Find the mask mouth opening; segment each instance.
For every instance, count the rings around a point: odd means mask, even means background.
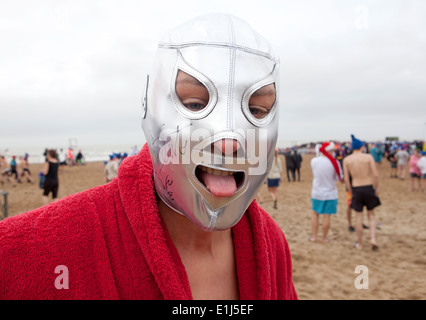
[[[228,170],[221,168],[215,168],[209,167],[202,165],[198,165],[195,170],[195,174],[200,183],[212,194],[218,197],[232,197],[243,184],[245,177],[245,173],[241,171],[236,171]]]

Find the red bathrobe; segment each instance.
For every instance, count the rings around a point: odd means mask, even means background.
[[[108,184],[75,194],[43,207],[3,220],[0,224],[0,299],[192,299],[188,278],[183,264],[157,208],[153,179],[153,170],[147,145],[137,155],[126,159],[120,166],[118,177]],[[234,242],[240,299],[297,299],[292,279],[291,259],[287,242],[281,229],[265,211],[253,202],[237,225],[232,228]]]

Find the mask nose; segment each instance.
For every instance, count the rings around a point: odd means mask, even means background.
[[[236,155],[239,149],[240,151],[241,147],[241,146],[239,142],[235,139],[233,139],[226,138],[214,142],[212,145],[213,152],[217,154],[220,153],[224,156]]]

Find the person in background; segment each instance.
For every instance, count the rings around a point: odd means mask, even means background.
[[[25,157],[20,157],[19,160],[19,164],[22,170],[21,173],[21,178],[26,178],[28,183],[34,183],[32,177],[31,178],[31,173],[29,169],[28,156],[29,158],[28,152],[26,155],[25,153]]]
[[[397,161],[398,163],[396,156],[395,158],[396,150],[398,150],[394,147],[390,147],[389,154],[388,152],[387,159],[390,164],[390,178],[397,178],[397,167],[398,169]]]
[[[417,163],[418,168],[420,169],[421,175],[421,181],[423,190],[426,194],[426,151],[421,151],[421,157]]]
[[[76,164],[79,165],[84,165],[84,157],[81,150],[79,150],[77,155],[76,158]]]
[[[58,155],[58,159],[60,166],[64,166],[67,165],[67,152],[65,151],[61,148]]]
[[[420,169],[418,166],[418,160],[419,162],[421,156],[419,150],[420,149],[414,148],[412,154],[409,159],[409,165],[410,181],[410,185],[409,190],[410,192],[414,190],[414,185],[416,180],[418,185],[418,190],[422,190],[423,189],[422,182],[422,174]]]
[[[341,145],[337,146],[336,147],[335,152],[335,156],[336,160],[340,163],[341,167],[343,166],[343,159],[345,155],[344,156],[344,151]]]
[[[65,171],[65,166],[67,166],[67,151],[61,148],[58,154],[59,169],[59,173],[61,173]]]
[[[45,162],[49,161],[48,160],[47,157],[47,153],[49,149],[47,148],[45,148],[43,155],[45,158]]]
[[[0,166],[2,169],[0,179],[1,179],[4,177],[6,177],[6,180],[9,181],[10,181],[10,177],[11,173],[10,165],[7,161],[5,157],[5,156],[2,155],[0,158]],[[2,185],[4,184],[3,180],[0,180]]]
[[[288,182],[291,182],[289,173],[291,173],[292,181],[295,181],[295,164],[294,160],[292,156],[291,150],[288,148],[287,148],[284,154],[286,165],[286,175],[287,173]]]
[[[72,148],[69,148],[67,154],[66,159],[67,157],[67,165],[69,166],[73,166],[75,164],[74,159],[74,153]]]
[[[273,208],[277,210],[277,201],[278,199],[277,192],[281,179],[282,170],[282,166],[280,158],[278,152],[278,150],[275,151],[274,160],[272,166],[267,178],[268,188],[268,190],[274,202]]]
[[[16,157],[17,156],[13,155],[10,164],[10,177],[14,176],[13,181],[13,187],[15,187],[17,182],[21,183],[21,181],[19,178],[17,168],[18,165],[16,161]]]
[[[118,170],[120,162],[120,158],[117,153],[112,153],[114,154],[110,155],[110,160],[106,165],[104,170],[105,174],[106,182],[109,182],[113,180],[118,174]]]
[[[312,159],[311,163],[313,178],[311,195],[312,209],[313,211],[311,220],[312,234],[308,241],[316,242],[320,215],[323,217],[322,222],[322,237],[321,242],[325,244],[331,241],[327,236],[330,226],[330,217],[337,213],[338,193],[336,181],[343,181],[343,173],[340,164],[329,152],[333,151],[335,147],[334,142],[324,142],[319,149],[319,156]]]
[[[370,154],[373,156],[375,163],[380,165],[381,164],[384,153],[384,150],[381,144],[379,143],[373,143],[373,145],[370,151]]]
[[[301,182],[300,181],[300,172],[301,164],[303,160],[301,154],[299,154],[297,148],[294,148],[293,155],[292,155],[295,167],[295,172],[297,175],[297,181]]]
[[[42,172],[45,177],[45,180],[43,188],[43,204],[49,204],[49,194],[52,193],[52,200],[56,202],[57,198],[59,185],[58,174],[59,162],[57,158],[57,152],[53,149],[49,149],[47,152],[47,160],[44,164]]]
[[[376,238],[376,222],[374,214],[374,209],[381,204],[378,194],[379,181],[379,177],[374,159],[370,154],[363,153],[364,142],[363,142],[351,135],[352,139],[352,154],[343,159],[343,165],[345,185],[352,196],[351,205],[352,209],[356,212],[356,231],[358,240],[353,246],[358,249],[362,249],[363,215],[363,209],[366,205],[369,220],[370,236],[370,242],[372,246],[372,250],[378,250]],[[351,176],[352,181],[349,180]]]
[[[395,157],[397,160],[398,172],[398,176],[400,180],[404,180],[405,178],[406,172],[406,168],[408,161],[409,157],[409,153],[407,151],[405,146],[401,146],[399,150],[396,152]]]

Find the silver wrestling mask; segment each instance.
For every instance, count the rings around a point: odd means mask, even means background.
[[[155,187],[159,197],[171,208],[185,216],[198,226],[207,231],[228,229],[237,223],[255,197],[267,176],[273,160],[278,131],[278,91],[279,61],[274,55],[268,42],[251,28],[247,23],[231,15],[214,14],[198,17],[174,29],[159,44],[153,71],[148,77],[143,102],[143,115],[142,124],[153,164]],[[205,104],[182,101],[177,89],[177,75],[185,75],[184,84],[201,86],[209,94]],[[262,96],[272,87],[274,92],[272,102],[267,110],[251,105],[252,96]]]

